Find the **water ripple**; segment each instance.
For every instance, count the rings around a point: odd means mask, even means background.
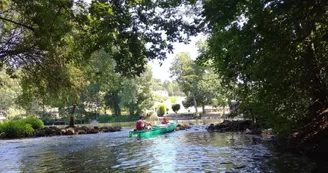
[[[187,131],[180,131],[152,138],[142,139],[128,138],[128,129],[124,129],[120,132],[97,134],[92,135],[64,136],[30,139],[0,141],[0,172],[162,172],[254,172],[309,172],[316,167],[316,163],[304,157],[278,153],[274,152],[264,143],[256,141],[252,137],[236,133],[207,133],[204,126],[197,126]]]

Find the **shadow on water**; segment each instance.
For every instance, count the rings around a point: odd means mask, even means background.
[[[195,126],[187,131],[179,131],[151,138],[142,139],[132,138],[128,138],[128,129],[118,132],[89,135],[50,137],[52,138],[42,138],[4,141],[0,141],[0,172],[287,172],[314,172],[318,165],[314,162],[302,156],[278,153],[271,149],[270,145],[265,142],[261,142],[256,138],[238,133],[209,133],[205,130],[205,126]]]

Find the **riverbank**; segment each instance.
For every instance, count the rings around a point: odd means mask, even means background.
[[[325,110],[318,116],[308,123],[302,127],[296,130],[287,137],[277,140],[277,144],[276,144],[279,148],[283,150],[288,151],[299,153],[304,153],[310,157],[317,158],[321,160],[328,160],[327,156],[328,154],[328,110]]]
[[[207,127],[207,131],[212,132],[222,132],[220,133],[227,132],[244,132],[245,134],[256,135],[267,138],[271,138],[274,136],[272,132],[272,129],[261,130],[258,125],[254,124],[249,120],[235,120],[237,121],[224,120],[223,122],[215,125],[213,124]]]
[[[55,126],[51,126],[45,127],[39,129],[35,129],[33,133],[30,135],[23,137],[19,137],[22,138],[26,138],[45,137],[60,136],[71,135],[90,134],[104,133],[121,131],[122,127],[118,126],[104,126],[100,124],[100,126],[89,126],[91,125],[85,126],[65,127],[60,128],[60,127]],[[175,130],[176,131],[182,130],[186,130],[191,128],[191,124],[184,124],[180,123],[182,124],[178,124]],[[1,139],[17,139],[15,138],[6,138],[2,137]]]
[[[45,128],[35,130],[33,137],[55,136],[64,135],[70,135],[89,134],[104,133],[109,132],[113,132],[120,131],[121,129],[121,127],[100,127],[96,126],[92,127],[80,126],[73,127],[59,128],[55,126],[51,127],[43,127]]]
[[[246,134],[259,136],[263,139],[271,139],[273,145],[277,150],[285,152],[293,153],[304,154],[312,158],[322,160],[328,160],[326,156],[328,155],[328,120],[326,116],[321,116],[309,123],[305,126],[297,130],[287,137],[277,137],[273,134],[272,129],[268,129],[262,130],[255,124],[248,120],[230,121],[226,120],[221,123],[216,124],[212,124],[206,128],[208,132],[217,132],[221,133],[228,132],[241,132]]]

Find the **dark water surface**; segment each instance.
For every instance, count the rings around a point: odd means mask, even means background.
[[[106,133],[89,135],[67,136],[50,137],[29,139],[11,140],[4,140],[0,141],[0,172],[100,172],[211,172],[317,172],[318,165],[305,157],[295,155],[279,153],[272,150],[268,142],[261,142],[254,137],[235,133],[208,133],[205,129],[206,126],[196,125],[186,131],[179,131],[152,138],[143,139],[129,138],[128,133],[129,129],[124,129],[120,132]]]

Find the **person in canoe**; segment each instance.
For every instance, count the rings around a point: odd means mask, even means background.
[[[168,120],[164,117],[165,118],[161,119],[161,123],[163,124],[167,124],[168,122]]]
[[[136,123],[136,129],[134,130],[140,130],[151,129],[151,124],[148,122],[144,120],[144,116],[142,115],[140,115],[139,119]]]

